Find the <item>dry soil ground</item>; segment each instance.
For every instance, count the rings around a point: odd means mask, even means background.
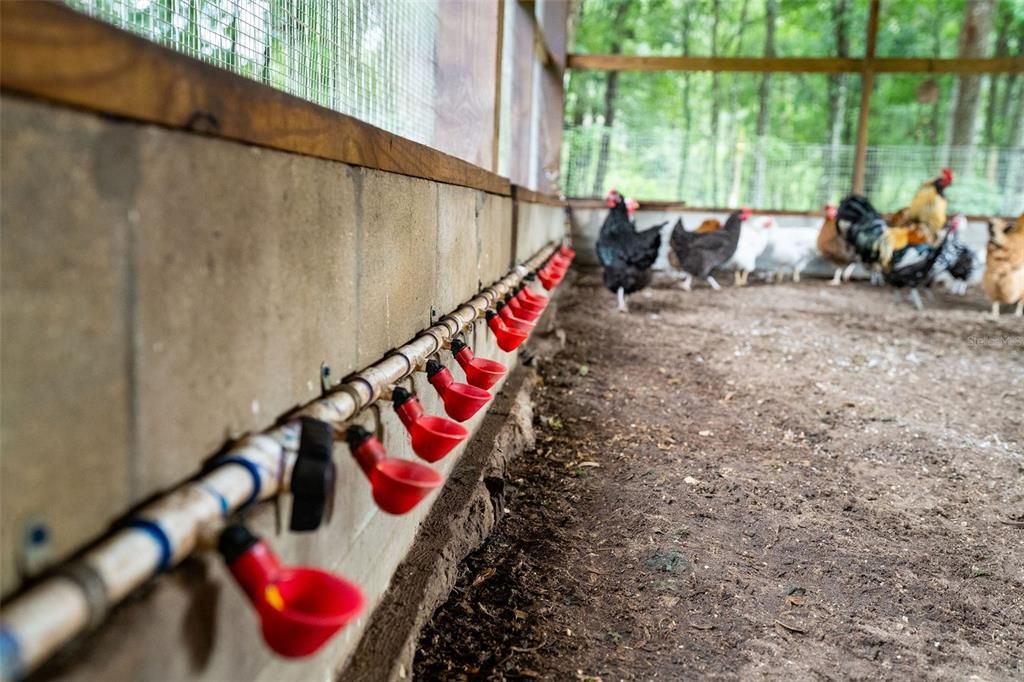
[[[892,292],[859,284],[832,290],[821,281],[686,293],[666,287],[633,297],[631,315],[619,315],[594,273],[586,273],[563,295],[558,318],[568,337],[565,350],[541,366],[536,449],[514,462],[506,492],[507,515],[492,538],[463,564],[457,588],[423,634],[414,672],[421,679],[496,678],[617,679],[1024,679],[1024,320],[1007,318],[997,325],[982,319],[986,304],[977,293],[957,300],[939,294],[923,314],[893,300]]]

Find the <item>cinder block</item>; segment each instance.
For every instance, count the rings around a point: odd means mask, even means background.
[[[477,267],[478,252],[476,218],[476,192],[471,189],[442,184],[438,184],[438,231],[436,256],[437,286],[435,305],[441,314],[447,313],[472,296],[478,290]]]
[[[477,224],[479,252],[478,278],[485,286],[504,276],[512,265],[512,247],[511,198],[478,192],[477,215]]]
[[[130,321],[126,314],[130,293],[127,264],[129,203],[135,190],[133,176],[138,170],[134,127],[121,125],[118,136],[98,120],[9,96],[2,97],[0,180],[4,189],[0,217],[2,225],[2,382],[2,457],[0,461],[0,516],[2,589],[5,593],[16,587],[15,553],[27,524],[35,519],[49,526],[53,559],[59,559],[101,531],[130,504]]]
[[[338,379],[357,367],[352,337],[356,328],[356,245],[355,184],[349,170],[340,164],[254,148],[150,127],[142,137],[141,179],[136,205],[137,337],[139,457],[139,497],[187,477],[228,438],[270,425],[280,414],[320,394],[320,364],[327,362]]]
[[[359,214],[360,240],[358,364],[363,366],[379,358],[384,352],[405,342],[430,323],[430,312],[435,300],[435,259],[437,230],[437,185],[426,181],[370,170],[360,172]]]

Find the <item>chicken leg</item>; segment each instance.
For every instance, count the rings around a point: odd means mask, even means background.
[[[841,277],[844,272],[843,268],[836,268],[834,274],[833,278],[827,283],[831,286],[840,286],[841,282]]]
[[[911,302],[918,311],[923,310],[923,303],[917,288],[912,288],[909,293],[908,297]]]
[[[1024,299],[1022,299],[1017,302],[1015,313],[1015,317],[1024,317]]]
[[[842,272],[842,281],[849,282],[851,278],[856,265],[855,263],[850,263]]]
[[[685,291],[690,291],[692,284],[692,276],[688,273],[684,273],[682,280],[679,286]]]
[[[709,275],[705,278],[710,287],[714,290],[720,290],[721,286],[717,282],[713,276]]]
[[[1000,316],[1000,304],[997,302],[993,302],[991,309],[990,318],[994,321],[998,321]]]
[[[628,307],[626,301],[625,293],[623,287],[619,287],[617,291],[618,307],[618,312],[623,313],[628,313]]]

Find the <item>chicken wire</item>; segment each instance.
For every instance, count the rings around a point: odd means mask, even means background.
[[[434,133],[436,47],[438,30],[437,0],[65,0],[72,8],[171,48],[416,141],[430,145]]]
[[[597,126],[582,126],[565,130],[562,175],[567,196],[580,197],[602,196],[607,189],[614,186],[630,196],[655,200],[683,201],[694,206],[735,206],[744,204],[759,208],[818,210],[825,202],[835,203],[850,190],[855,151],[853,145],[796,144],[774,139],[734,142],[694,137],[685,145],[681,131],[674,129],[630,130]],[[954,185],[947,191],[951,209],[971,214],[1019,215],[1024,209],[1024,149],[908,146],[868,146],[865,192],[878,207],[887,210],[906,205],[915,190],[943,166],[967,169],[957,175]],[[603,178],[599,172],[601,149],[607,132],[608,150]],[[754,176],[764,173],[759,192]]]

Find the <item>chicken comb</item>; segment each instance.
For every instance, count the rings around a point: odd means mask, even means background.
[[[951,185],[953,182],[954,176],[953,171],[949,168],[943,168],[941,172],[941,178],[943,182],[946,186]]]
[[[741,220],[745,221],[751,217],[752,213],[751,209],[748,207],[741,207],[739,212]]]

